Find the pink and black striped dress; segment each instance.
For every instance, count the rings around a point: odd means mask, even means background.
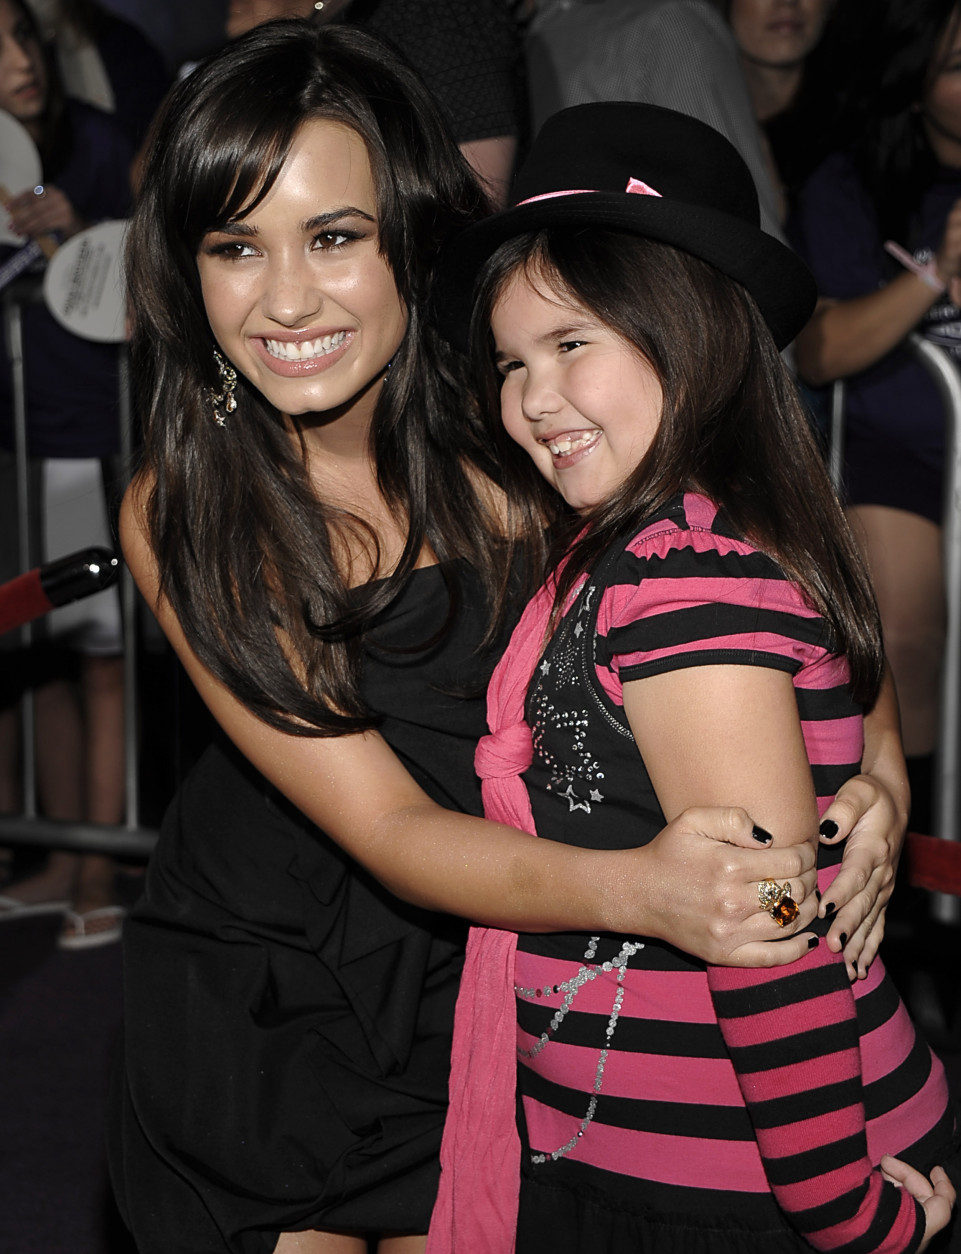
[[[958,1151],[943,1069],[914,1029],[879,960],[852,991],[842,962],[822,944],[792,967],[770,972],[709,967],[660,942],[636,936],[520,935],[515,960],[519,1086],[523,1149],[518,1253],[576,1251],[708,1254],[815,1249],[894,1254],[914,1250],[924,1232],[921,1207],[871,1169],[885,1152],[902,1155],[926,1172]],[[830,653],[827,626],[774,561],[737,537],[710,501],[692,494],[680,497],[580,585],[533,675],[525,705],[534,745],[533,763],[524,775],[539,835],[591,848],[629,847],[654,837],[665,822],[623,712],[623,683],[680,667],[725,663],[778,668],[792,675],[816,792],[822,811],[844,779],[857,771],[862,749],[862,713],[849,696],[845,663]],[[819,874],[823,892],[837,870],[826,865]]]

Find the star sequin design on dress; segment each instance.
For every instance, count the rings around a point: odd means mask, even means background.
[[[582,811],[590,815],[593,805],[603,802],[603,792],[595,785],[605,777],[600,765],[587,748],[589,710],[580,705],[566,706],[564,695],[582,697],[578,668],[584,663],[581,654],[589,635],[584,637],[597,587],[585,584],[576,593],[577,609],[571,608],[560,624],[549,646],[550,656],[541,660],[535,676],[535,685],[530,698],[531,727],[534,753],[551,773],[546,788],[567,800],[570,812]],[[547,747],[546,732],[549,727],[554,734],[564,731],[569,750],[561,758]],[[551,680],[551,692],[545,691],[545,680]],[[593,785],[587,790],[583,790],[583,783]],[[582,783],[581,793],[574,786]]]

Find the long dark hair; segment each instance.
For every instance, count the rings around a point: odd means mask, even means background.
[[[477,473],[495,469],[469,404],[463,366],[423,316],[435,254],[447,235],[486,212],[486,202],[419,80],[378,39],[351,28],[287,21],[260,26],[218,53],[174,89],[154,127],[140,200],[131,229],[126,270],[135,314],[133,364],[146,419],[144,483],[152,484],[147,517],[163,588],[196,654],[249,708],[269,724],[306,735],[336,735],[375,724],[357,689],[364,632],[399,591],[427,545],[454,586],[451,563],[466,557],[493,586],[501,582],[500,545]],[[361,588],[348,588],[332,552],[332,529],[364,529],[376,553],[376,536],[363,523],[318,501],[307,479],[304,456],[279,413],[241,376],[237,385],[238,407],[222,430],[213,423],[210,394],[220,388],[197,272],[196,252],[204,233],[254,209],[273,186],[300,125],[313,117],[335,120],[352,128],[366,144],[375,182],[381,245],[409,315],[408,330],[377,401],[370,440],[380,490],[390,510],[409,530],[397,568]]]
[[[921,101],[940,69],[935,59],[942,39],[961,14],[958,0],[841,0],[836,16],[829,53],[839,65],[843,62],[845,85],[834,127],[836,146],[849,152],[878,214],[882,237],[907,242],[911,219],[936,173],[936,162],[924,131]]]
[[[56,60],[51,48],[44,39],[35,15],[25,0],[10,0],[41,51],[46,79],[46,95],[44,109],[40,122],[40,133],[37,145],[41,158],[44,180],[52,182],[66,164],[73,141],[73,131],[66,109],[62,82]]]
[[[660,242],[607,229],[549,229],[510,240],[493,255],[481,279],[472,329],[474,362],[486,384],[483,401],[492,440],[502,452],[504,488],[532,542],[541,534],[544,516],[555,522],[553,547],[544,540],[539,555],[555,572],[561,555],[570,555],[557,577],[556,607],[562,604],[580,574],[590,569],[617,538],[638,532],[648,518],[681,491],[698,490],[723,508],[740,534],[777,560],[831,627],[834,649],[848,658],[856,697],[868,704],[876,697],[882,666],[879,619],[866,570],[829,482],[794,387],[758,308],[744,288],[705,262]],[[617,333],[651,365],[663,388],[663,409],[658,433],[643,460],[610,499],[585,516],[573,517],[527,458],[511,452],[499,418],[498,379],[491,365],[490,314],[507,281],[521,272],[543,291],[577,301]]]

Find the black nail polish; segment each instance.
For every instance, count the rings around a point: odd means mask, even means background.
[[[761,843],[770,843],[773,839],[772,835],[758,825],[752,826],[752,835],[757,842]]]
[[[858,971],[858,965],[856,960],[852,961],[852,966],[856,974]]]
[[[819,834],[827,838],[832,838],[838,834],[838,825],[834,820],[826,819],[821,822],[819,829]]]
[[[825,907],[824,918],[831,918],[835,912],[837,908],[835,903],[829,902]]]
[[[841,943],[843,948],[847,943],[848,938],[846,933],[841,933],[840,936]]]
[[[819,903],[821,900],[821,894],[819,890],[815,888],[815,893],[816,899]]]
[[[816,936],[811,936],[808,941],[808,949],[811,950],[817,947],[819,938]]]

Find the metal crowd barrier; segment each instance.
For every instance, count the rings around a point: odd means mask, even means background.
[[[134,582],[121,562],[120,591],[124,657],[124,742],[125,816],[123,824],[112,825],[51,820],[37,814],[36,783],[35,718],[31,693],[25,694],[21,704],[21,764],[23,807],[21,814],[0,815],[0,844],[30,845],[82,852],[93,852],[132,857],[148,856],[156,842],[156,830],[141,825],[137,743],[138,705],[137,634],[136,629],[137,603]],[[31,552],[29,520],[29,492],[22,308],[42,300],[41,282],[34,276],[27,276],[6,287],[2,294],[4,332],[13,387],[13,415],[18,504],[19,568],[25,572],[38,565],[39,555]],[[128,365],[125,345],[118,348],[120,360],[121,463],[125,471],[132,465],[132,430]],[[28,648],[34,638],[31,622],[20,627],[20,643]]]
[[[909,337],[908,346],[935,382],[944,404],[946,426],[944,500],[942,531],[942,560],[944,572],[946,605],[946,633],[942,666],[939,734],[934,776],[933,837],[956,843],[961,841],[961,374],[950,355],[915,332]],[[844,383],[836,383],[832,391],[829,469],[836,488],[841,484],[843,460]],[[961,898],[936,890],[932,896],[932,916],[943,923],[961,924]]]

